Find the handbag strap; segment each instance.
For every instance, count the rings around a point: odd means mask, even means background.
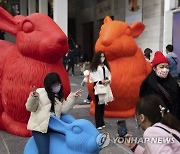
[[[104,66],[102,67],[103,71],[104,81],[106,77],[105,74],[105,67]]]
[[[177,66],[178,63],[173,56],[172,58],[176,64]]]
[[[172,105],[171,95],[170,97],[169,93],[164,89],[164,87],[158,83],[157,84],[158,86],[168,100]]]
[[[175,134],[160,126],[155,126],[153,127],[158,127],[164,130],[173,136],[176,140],[180,142],[180,137],[179,137]]]

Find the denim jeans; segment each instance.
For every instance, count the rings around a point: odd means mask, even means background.
[[[51,128],[50,130],[49,128],[47,133],[43,133],[36,131],[32,131],[32,134],[33,136],[38,149],[38,154],[49,154],[49,150],[50,136],[50,132],[52,132]]]

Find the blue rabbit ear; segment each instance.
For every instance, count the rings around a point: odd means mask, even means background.
[[[69,125],[69,124],[64,122],[60,119],[52,115],[50,117],[49,124],[49,128],[55,131],[66,134],[67,129]]]
[[[66,123],[70,123],[69,124],[76,120],[74,117],[69,114],[62,114],[60,119],[64,122]]]

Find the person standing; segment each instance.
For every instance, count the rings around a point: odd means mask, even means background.
[[[69,50],[67,57],[68,62],[68,66],[67,71],[68,73],[71,68],[72,70],[72,76],[76,75],[74,74],[74,70],[75,56],[75,51],[73,50]]]
[[[157,51],[152,62],[152,70],[145,80],[142,83],[140,89],[140,97],[142,97],[151,94],[156,94],[160,96],[163,100],[166,108],[175,116],[180,120],[180,88],[176,81],[173,79],[169,72],[169,63],[167,58],[159,51]]]
[[[110,68],[104,53],[101,51],[97,51],[99,52],[95,52],[94,56],[90,65],[89,82],[94,84],[95,103],[95,116],[96,128],[100,130],[105,127],[104,118],[105,103],[107,106],[107,103],[113,101],[113,97],[112,92],[110,87],[111,79],[111,75]],[[96,87],[99,85],[101,85],[105,87],[106,89],[106,93],[101,94],[96,92]]]
[[[62,114],[66,114],[72,109],[75,104],[76,100],[81,94],[82,90],[81,89],[77,91],[74,93],[70,93],[66,100],[65,100],[63,92],[63,86],[60,78],[58,74],[53,72],[48,74],[47,74],[44,80],[44,88],[41,88],[31,87],[31,91],[27,100],[26,104],[26,108],[31,114],[28,122],[27,129],[32,131],[33,136],[38,149],[38,154],[49,154],[49,144],[50,140],[49,133],[53,131],[49,128],[48,127],[50,116],[52,114],[57,117],[60,118]]]
[[[81,74],[82,76],[84,72],[86,67],[86,62],[88,61],[87,54],[84,50],[83,52],[82,50],[80,58],[81,65],[81,69],[80,72],[81,70]]]
[[[173,45],[167,45],[166,47],[166,51],[167,55],[166,58],[168,59],[169,63],[170,74],[171,74],[173,78],[177,81],[178,79],[178,74],[177,67],[178,61],[178,57],[173,51]]]
[[[81,83],[81,86],[85,86],[83,85],[88,84],[89,72],[89,70],[86,70],[82,73],[84,74],[84,78]],[[89,94],[89,92],[87,98],[82,102],[87,103],[89,104],[92,100]]]
[[[149,62],[151,62],[151,58],[152,50],[150,48],[146,48],[144,51],[144,55],[145,59]]]
[[[76,44],[74,49],[75,55],[75,65],[78,66],[79,66],[80,61],[80,57],[81,51],[82,49],[80,45]]]

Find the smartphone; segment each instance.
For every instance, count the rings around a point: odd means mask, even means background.
[[[126,121],[124,120],[119,120],[117,121],[118,133],[120,137],[124,137],[127,133]]]

